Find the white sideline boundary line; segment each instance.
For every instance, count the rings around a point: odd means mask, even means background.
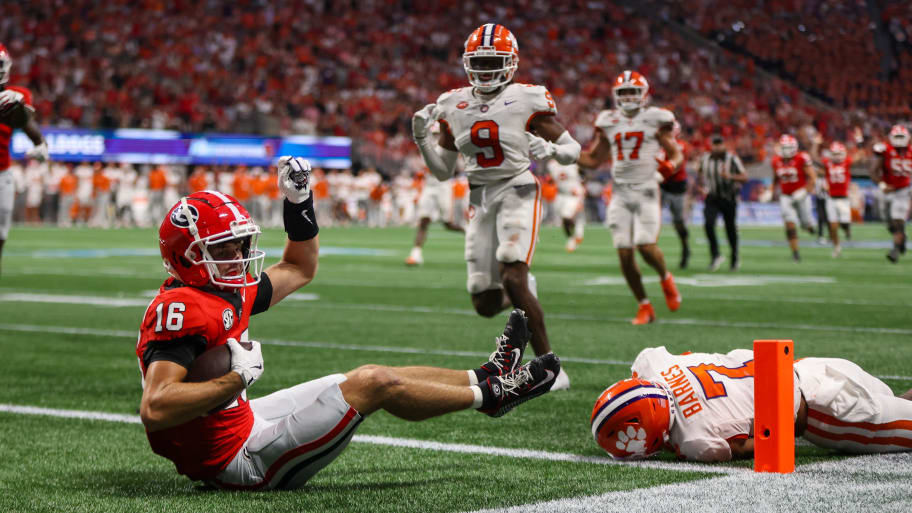
[[[682,462],[674,463],[645,461],[641,462],[618,462],[606,457],[586,456],[568,453],[561,453],[528,449],[513,449],[475,445],[450,443],[372,435],[354,435],[352,442],[423,450],[469,454],[479,454],[505,457],[604,465],[631,466],[643,468],[689,472],[700,472],[724,475],[748,472],[749,469],[737,467],[722,467],[705,464]],[[27,415],[34,415],[135,424],[141,424],[140,416],[92,411],[46,408],[24,405],[0,404],[0,412]]]
[[[348,344],[343,344],[315,341],[292,341],[277,339],[262,339],[261,344],[268,345],[328,349],[353,351],[408,354],[423,354],[439,356],[453,356],[471,358],[487,358],[489,353],[421,348]],[[52,333],[68,335],[86,335],[103,337],[136,339],[137,331],[111,330],[89,328],[10,324],[0,324],[0,331],[43,333]],[[628,361],[567,356],[560,356],[562,362],[602,365],[631,366],[633,362]],[[878,375],[877,378],[904,381],[912,381],[912,376],[892,375]]]

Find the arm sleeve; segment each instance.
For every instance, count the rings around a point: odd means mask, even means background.
[[[207,343],[204,337],[197,335],[192,335],[176,339],[168,340],[150,341],[143,355],[143,361],[147,369],[151,363],[157,361],[170,361],[189,369],[194,359],[206,349]]]
[[[415,141],[423,158],[428,168],[435,177],[440,181],[444,181],[452,178],[454,171],[458,153],[441,147],[431,136],[427,136]]]
[[[257,291],[251,311],[251,315],[255,315],[266,311],[269,307],[272,299],[273,291],[273,287],[269,278],[265,272],[262,272],[260,276],[260,281],[257,285]]]

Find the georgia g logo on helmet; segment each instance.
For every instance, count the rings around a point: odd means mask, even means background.
[[[189,220],[187,218],[183,208],[175,208],[170,215],[170,220],[173,225],[182,228],[189,228],[190,224]],[[190,213],[193,223],[196,223],[199,219],[199,211],[192,205],[188,204],[187,207]]]

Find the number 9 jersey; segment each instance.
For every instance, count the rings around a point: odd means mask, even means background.
[[[497,96],[489,97],[475,96],[472,87],[464,87],[443,93],[436,102],[436,119],[454,138],[456,147],[465,158],[465,169],[469,182],[474,185],[496,183],[519,175],[530,169],[529,146],[525,132],[530,131],[533,119],[540,115],[557,115],[557,109],[552,97],[544,86],[510,83]]]

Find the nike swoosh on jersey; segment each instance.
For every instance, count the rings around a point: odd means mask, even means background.
[[[510,101],[506,101],[505,100],[504,105],[509,105],[516,102],[518,100],[511,100]]]

